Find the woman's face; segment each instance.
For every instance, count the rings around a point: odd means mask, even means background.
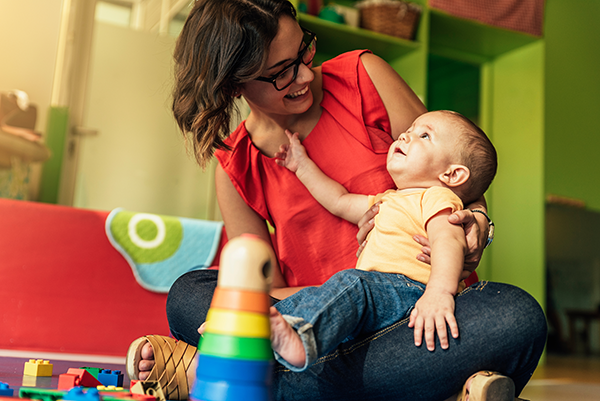
[[[291,85],[280,91],[276,90],[272,83],[254,80],[246,83],[242,86],[240,91],[249,104],[253,112],[261,112],[268,115],[290,115],[303,113],[309,109],[313,101],[313,96],[309,86],[315,77],[309,66],[300,62],[296,78]],[[270,47],[266,66],[261,73],[261,77],[273,77],[282,71],[298,58],[299,51],[305,46],[303,42],[304,34],[297,22],[293,19],[288,17],[281,17],[279,24],[279,30]]]

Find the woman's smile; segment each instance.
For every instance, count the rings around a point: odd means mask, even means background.
[[[305,94],[309,91],[309,85],[306,85],[304,88],[298,91],[291,93],[287,94],[285,97],[287,98],[294,99]]]

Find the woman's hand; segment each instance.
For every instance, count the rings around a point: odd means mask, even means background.
[[[471,273],[476,269],[481,259],[487,240],[489,229],[489,225],[484,216],[478,213],[474,213],[467,209],[455,212],[448,217],[448,221],[453,224],[463,225],[467,242],[468,252],[465,258],[464,269],[461,275],[461,280],[468,278]],[[430,255],[431,251],[428,239],[422,236],[414,236],[415,241],[422,245],[422,253],[416,258],[426,263],[430,263]],[[481,215],[481,219],[477,216]]]
[[[374,217],[378,214],[379,210],[379,206],[381,202],[377,202],[367,210],[367,211],[359,221],[358,224],[359,230],[356,237],[359,245],[356,255],[358,258],[362,252],[367,242],[366,239],[369,232],[373,229],[374,225]]]

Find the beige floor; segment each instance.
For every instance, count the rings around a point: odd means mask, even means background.
[[[544,364],[538,367],[531,380],[520,397],[532,401],[600,401],[600,357],[584,357],[547,355]]]

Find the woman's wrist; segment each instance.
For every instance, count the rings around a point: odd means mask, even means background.
[[[484,216],[486,219],[488,223],[489,228],[487,241],[484,247],[484,249],[488,247],[492,242],[494,238],[495,232],[495,225],[491,219],[486,212],[480,209],[468,209],[473,213],[478,213]]]

